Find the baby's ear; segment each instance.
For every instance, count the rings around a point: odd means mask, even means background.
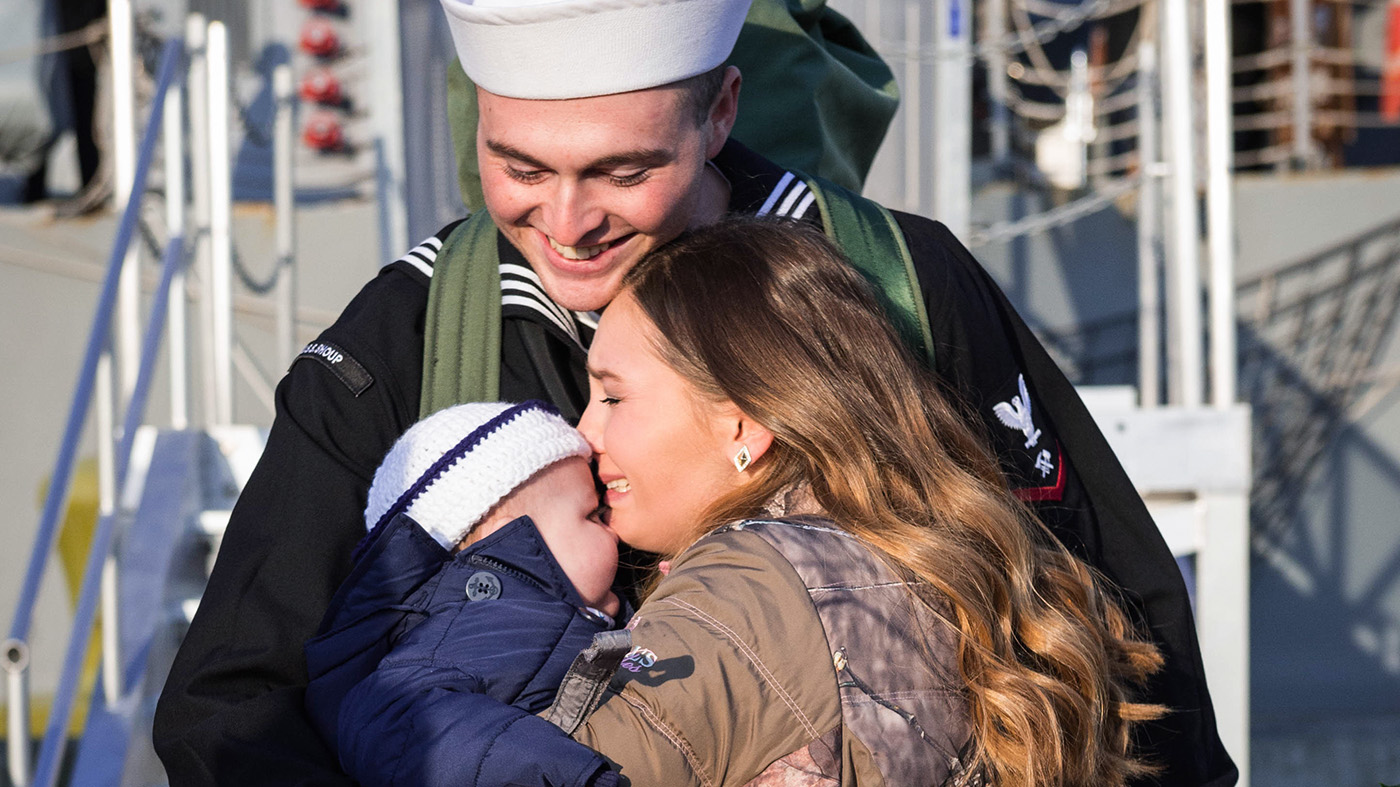
[[[454,553],[459,552],[481,538],[483,534],[479,532],[479,528],[473,526],[466,531],[451,550]]]

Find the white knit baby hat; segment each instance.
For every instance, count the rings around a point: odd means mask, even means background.
[[[722,64],[730,55],[752,0],[441,0],[463,70],[477,85],[496,95],[526,99],[565,99],[612,94],[654,87],[702,74]]]
[[[546,403],[534,400],[520,404],[498,403],[469,403],[446,408],[416,423],[398,439],[375,473],[365,514],[367,528],[373,531],[400,513],[407,513],[443,547],[451,550],[494,505],[541,469],[570,457],[591,457],[591,450],[583,436]]]

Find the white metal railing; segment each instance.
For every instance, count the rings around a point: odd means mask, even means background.
[[[180,41],[168,42],[163,56],[150,123],[136,158],[130,197],[124,209],[79,376],[62,445],[9,636],[2,654],[8,675],[11,729],[8,744],[10,779],[18,787],[55,785],[82,666],[101,594],[105,598],[116,580],[108,560],[115,527],[115,490],[125,473],[132,439],[143,413],[173,274],[183,259],[183,238],[173,235],[166,249],[161,284],[156,291],[143,349],[119,434],[103,421],[110,420],[111,386],[111,327],[137,222],[145,178],[154,157],[165,94],[175,80],[181,55]],[[71,479],[79,439],[95,389],[99,395],[100,461],[104,465],[99,522],[90,548],[58,689],[50,709],[49,722],[33,778],[29,772],[28,667],[31,657],[27,640],[44,568],[57,535],[58,521]],[[117,684],[107,691],[108,701],[120,694],[120,671],[110,667],[117,662],[115,604],[104,603],[103,645],[103,680]],[[120,447],[114,449],[110,436],[120,434]]]
[[[117,602],[120,581],[112,547],[133,502],[118,500],[131,459],[137,428],[142,422],[163,334],[168,334],[172,428],[225,425],[233,419],[232,374],[236,342],[231,319],[231,255],[228,57],[223,23],[192,14],[188,21],[189,45],[179,38],[166,43],[144,133],[136,146],[130,3],[113,1],[111,8],[117,135],[114,156],[121,186],[118,202],[121,215],[64,431],[8,637],[0,649],[0,667],[6,672],[8,777],[15,787],[52,787],[58,778],[85,654],[100,607],[103,693],[93,701],[112,709],[127,698],[120,630],[122,612]],[[96,410],[99,475],[99,523],[92,537],[61,673],[36,764],[30,761],[30,667],[35,657],[29,643],[38,594],[66,503],[88,410]],[[288,360],[295,351],[295,293],[292,90],[290,68],[282,65],[274,75],[277,98],[275,146],[277,238],[277,352]],[[141,330],[139,256],[134,240],[158,145],[163,136],[166,241],[159,280]],[[191,414],[187,300],[187,256],[194,257],[200,305],[197,334],[202,338],[205,403],[197,419]],[[191,167],[193,222],[186,221],[185,174]]]

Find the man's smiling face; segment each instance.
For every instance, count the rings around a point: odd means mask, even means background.
[[[723,145],[732,124],[737,91],[737,70],[732,91],[721,96],[708,121],[698,124],[683,87],[671,85],[628,93],[568,100],[528,100],[509,98],[478,90],[480,115],[477,142],[485,204],[495,223],[532,266],[550,296],[564,308],[585,311],[603,308],[618,291],[623,275],[649,251],[679,235],[686,228],[716,219],[726,205],[722,182],[705,164]]]

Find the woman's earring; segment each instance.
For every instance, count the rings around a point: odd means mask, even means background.
[[[740,472],[744,472],[752,462],[752,456],[747,446],[743,445],[733,458],[733,462],[736,468]]]

